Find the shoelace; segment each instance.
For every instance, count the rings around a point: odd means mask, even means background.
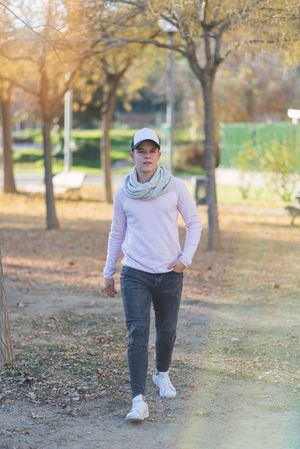
[[[171,382],[169,378],[169,376],[165,375],[166,376],[161,376],[161,380],[163,384],[164,392],[169,389],[172,389],[170,390],[175,391],[175,389]]]
[[[141,407],[145,404],[142,404],[140,403],[145,401],[134,401],[132,405],[132,407],[130,413],[138,413],[139,416],[142,416],[143,412],[142,413]]]
[[[142,416],[142,411],[137,406],[133,406],[131,410],[131,413],[139,415],[141,418]]]

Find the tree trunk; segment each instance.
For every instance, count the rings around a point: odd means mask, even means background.
[[[111,152],[110,129],[112,124],[113,114],[115,106],[116,98],[116,93],[120,78],[116,76],[108,75],[106,85],[107,90],[104,105],[105,103],[104,109],[102,115],[102,128],[101,151],[101,162],[104,178],[105,196],[105,200],[108,204],[113,202],[112,184],[111,175]]]
[[[11,101],[10,97],[1,101],[2,122],[3,136],[3,154],[4,172],[4,176],[3,193],[17,193],[13,170],[13,154],[11,134]]]
[[[47,117],[43,117],[43,143],[44,161],[45,177],[46,195],[45,193],[46,201],[46,221],[48,230],[53,229],[59,228],[59,224],[56,213],[54,194],[53,188],[52,175],[52,153],[51,136],[52,120]]]
[[[14,355],[11,336],[10,329],[6,299],[4,287],[4,280],[2,264],[1,247],[0,250],[0,367],[12,365],[14,361]]]
[[[216,149],[214,128],[215,124],[213,97],[213,77],[206,74],[201,80],[201,84],[203,93],[204,107],[204,120],[205,142],[205,168],[207,180],[207,194],[208,216],[208,243],[207,250],[216,250],[220,248],[220,236],[218,214],[217,200],[215,176],[215,168],[216,164],[215,157],[215,147]]]

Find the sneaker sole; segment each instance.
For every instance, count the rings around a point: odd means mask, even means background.
[[[126,416],[125,420],[128,422],[142,422],[146,419],[149,418],[149,413],[147,414],[143,418],[133,417],[128,417]]]

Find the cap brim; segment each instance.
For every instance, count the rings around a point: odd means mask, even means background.
[[[138,142],[134,145],[133,144],[133,149],[135,149],[143,142],[148,140],[154,143],[155,143],[155,144],[159,149],[160,147],[160,145],[155,141],[151,139],[145,138],[147,139],[144,139]]]

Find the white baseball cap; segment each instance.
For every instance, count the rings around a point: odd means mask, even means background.
[[[156,132],[149,128],[142,128],[135,133],[132,140],[131,146],[132,150],[136,149],[139,145],[142,142],[146,140],[150,140],[156,143],[159,148],[160,148],[160,142],[158,136]]]

